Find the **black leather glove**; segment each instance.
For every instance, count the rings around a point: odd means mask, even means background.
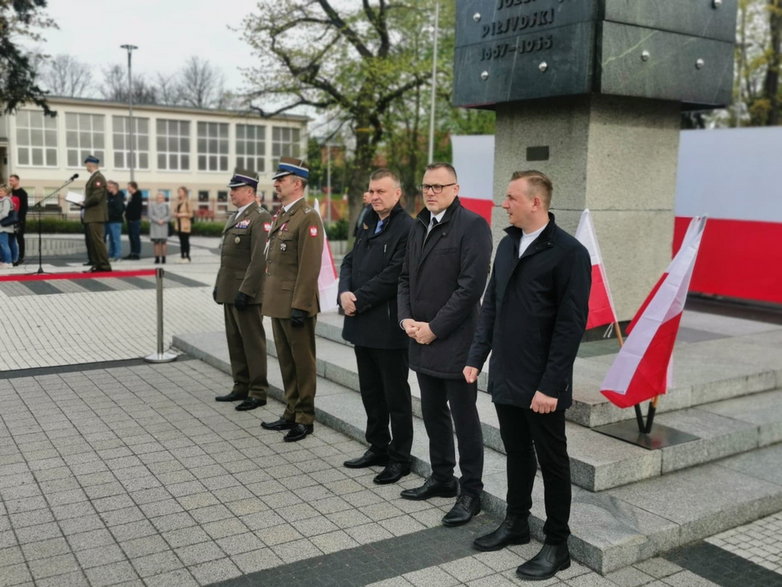
[[[292,326],[297,327],[301,327],[304,325],[304,321],[307,316],[306,312],[302,310],[294,308],[291,313],[291,320]]]
[[[239,291],[236,294],[233,303],[237,310],[243,311],[247,308],[249,303],[251,299],[250,296]]]
[[[213,288],[213,293],[212,291],[213,296],[213,300],[217,303],[217,287]]]

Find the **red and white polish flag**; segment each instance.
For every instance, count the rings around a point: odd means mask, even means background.
[[[601,384],[601,393],[617,406],[623,408],[630,407],[653,397],[667,393],[669,366],[692,274],[706,222],[706,217],[695,217],[691,221],[681,247],[634,317],[628,329],[628,336]]]
[[[323,234],[324,243],[322,252],[321,265],[318,280],[320,311],[329,311],[337,309],[338,285],[338,275],[326,233],[324,227]],[[318,200],[315,200],[314,205],[315,210],[320,214],[320,210]]]
[[[591,259],[592,281],[589,299],[589,310],[586,327],[588,329],[608,324],[612,324],[617,321],[616,314],[596,234],[589,209],[585,209],[582,213],[575,235],[576,239],[588,250]]]

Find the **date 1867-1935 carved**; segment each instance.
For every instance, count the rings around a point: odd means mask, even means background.
[[[531,39],[518,40],[516,43],[500,43],[492,47],[482,47],[480,61],[485,61],[501,59],[514,54],[518,55],[549,50],[553,47],[553,35],[546,35]]]

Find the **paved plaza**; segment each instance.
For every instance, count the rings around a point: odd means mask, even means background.
[[[406,501],[399,498],[399,490],[422,483],[415,473],[394,486],[379,486],[371,482],[378,469],[345,469],[341,462],[364,452],[362,443],[317,421],[314,434],[297,443],[283,443],[281,434],[260,429],[259,422],[280,416],[283,405],[273,399],[263,408],[241,414],[213,397],[230,389],[231,378],[222,370],[184,353],[173,363],[149,364],[140,359],[156,350],[155,293],[153,277],[39,282],[0,282],[0,301],[5,309],[0,352],[0,585],[264,585],[500,586],[521,584],[514,574],[517,566],[541,547],[538,542],[482,554],[469,548],[474,537],[493,528],[500,520],[486,512],[464,527],[446,528],[439,522],[454,500]],[[543,585],[606,586],[782,585],[782,514],[777,513],[601,576],[578,562]],[[194,237],[191,264],[177,264],[174,246],[166,267],[164,347],[170,347],[173,335],[204,334],[222,341],[222,311],[210,298],[217,267],[216,239]],[[46,271],[79,271],[81,258],[47,258]],[[154,267],[149,259],[117,263],[116,270]],[[273,385],[280,381],[275,362],[269,367]],[[31,272],[38,266],[29,265],[14,272]]]

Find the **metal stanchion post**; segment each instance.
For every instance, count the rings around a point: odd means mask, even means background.
[[[156,268],[156,303],[157,325],[157,352],[144,357],[145,361],[155,363],[161,363],[170,362],[176,360],[177,356],[176,354],[164,352],[163,331],[163,282],[164,270],[161,268]]]

